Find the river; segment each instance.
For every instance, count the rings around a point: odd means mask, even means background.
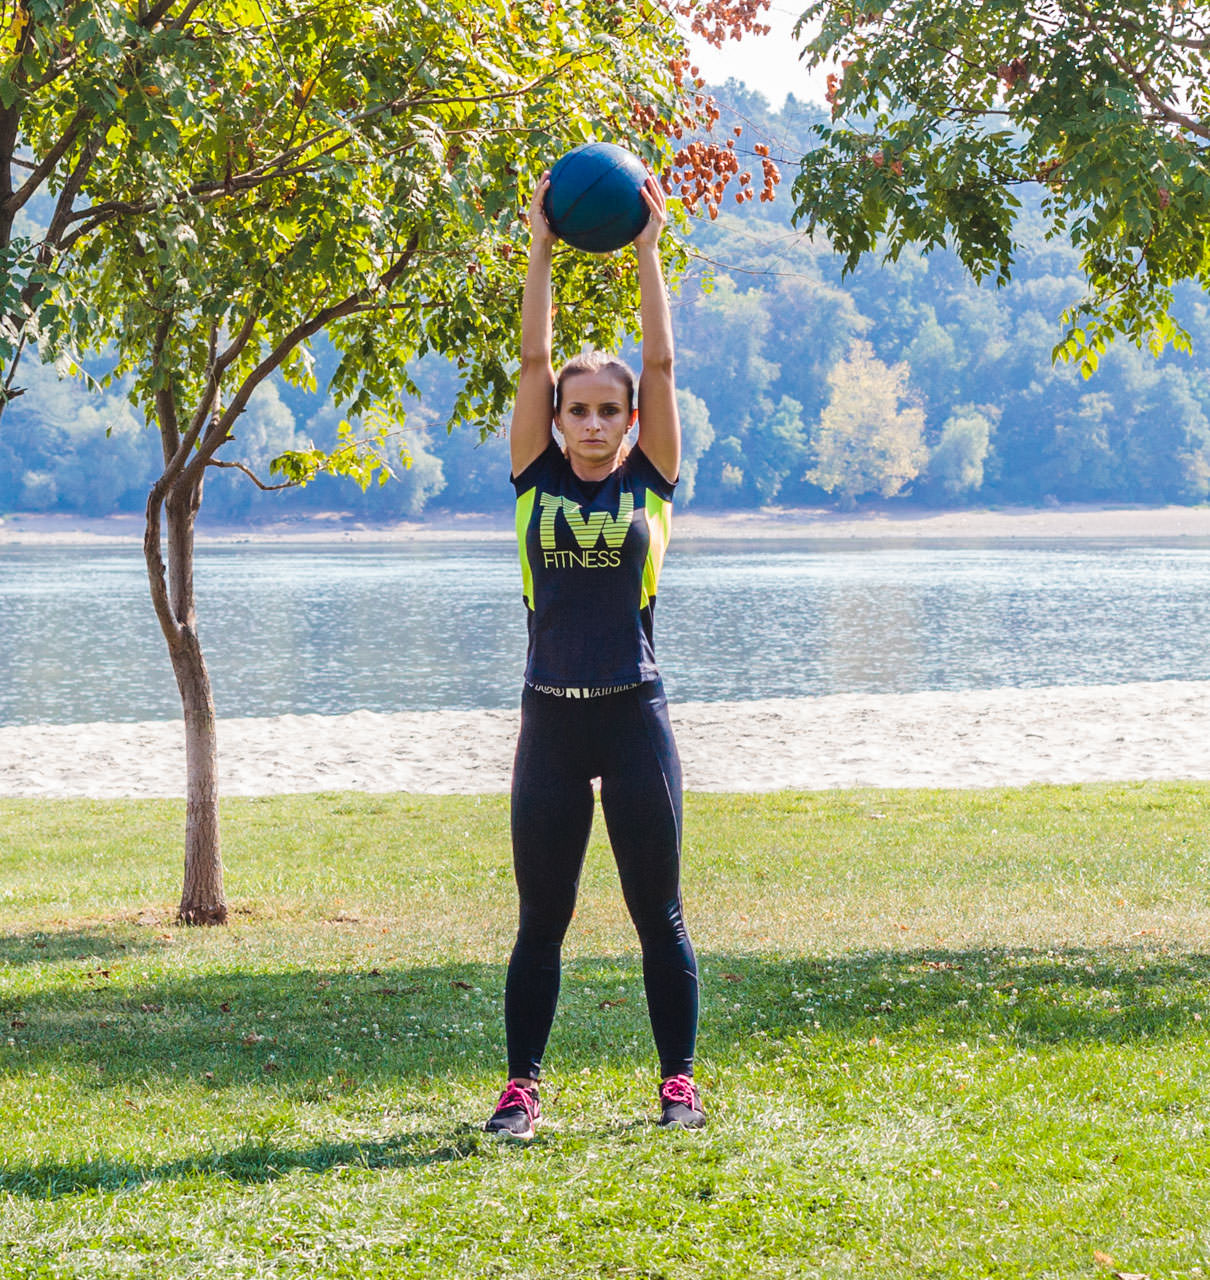
[[[672,543],[655,612],[657,653],[672,698],[707,701],[854,692],[886,692],[1210,678],[1210,541],[922,542]],[[199,548],[197,570],[200,627],[221,716],[506,707],[517,701],[525,644],[524,614],[515,549],[500,541],[307,547],[252,542]],[[150,604],[138,545],[80,547],[0,546],[0,725],[144,720],[179,715],[175,685]]]

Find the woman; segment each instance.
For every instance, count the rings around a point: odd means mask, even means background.
[[[601,802],[627,906],[639,935],[649,1013],[661,1066],[661,1124],[696,1129],[705,1121],[692,1077],[698,1003],[697,965],[682,915],[679,876],[682,818],[680,766],[652,646],[652,615],[680,462],[680,428],[675,395],[671,320],[657,248],[667,215],[663,192],[650,176],[642,192],[650,217],[636,241],[641,296],[642,374],[636,395],[632,372],[621,362],[596,351],[571,360],[556,377],[551,364],[551,257],[555,237],[542,212],[550,175],[544,176],[530,203],[531,248],[523,303],[521,370],[509,442],[530,643],[512,788],[512,837],[521,922],[508,970],[505,1004],[509,1080],[486,1130],[528,1140],[538,1117],[540,1065],[558,1001],[561,944],[572,915],[593,814],[593,778],[601,778]],[[638,444],[629,451],[624,437],[638,420]],[[552,435],[552,415],[566,446],[560,451]]]

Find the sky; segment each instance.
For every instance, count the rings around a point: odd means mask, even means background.
[[[721,49],[714,49],[699,37],[691,37],[690,46],[694,61],[709,84],[722,84],[728,77],[740,80],[749,88],[763,94],[774,109],[780,110],[788,94],[793,93],[798,99],[822,103],[828,67],[808,72],[797,58],[803,43],[794,41],[792,29],[802,9],[790,0],[774,0],[762,20],[772,28],[771,35],[757,38],[749,36],[738,42],[727,41]]]

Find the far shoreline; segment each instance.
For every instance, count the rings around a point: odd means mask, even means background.
[[[1102,539],[1115,540],[1210,538],[1210,507],[1066,504],[1038,508],[1013,506],[963,509],[915,509],[879,504],[844,513],[827,508],[767,508],[755,511],[677,512],[673,529],[676,541],[921,541]],[[508,540],[514,537],[512,517],[506,512],[458,516],[442,513],[428,520],[370,523],[336,511],[285,520],[231,524],[201,519],[197,530],[198,545],[269,544],[291,545],[348,544],[392,544]],[[15,513],[0,516],[0,546],[97,546],[142,543],[143,516],[135,514],[88,517],[67,514]]]

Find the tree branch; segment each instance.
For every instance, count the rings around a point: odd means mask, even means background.
[[[297,480],[290,480],[277,484],[266,484],[246,465],[242,462],[211,459],[207,462],[208,466],[225,469],[235,469],[246,475],[262,491],[269,493],[299,486],[301,482]]]
[[[19,97],[9,108],[0,108],[0,193],[3,197],[0,210],[6,210],[8,202],[11,198],[13,177],[10,162],[17,144],[20,133],[21,111],[21,101]],[[11,213],[0,213],[5,223],[5,233],[0,242],[7,246],[12,222],[15,215],[15,210]]]
[[[1210,139],[1210,127],[1172,107],[1155,89],[1144,70],[1136,66],[1104,38],[1103,48],[1119,70],[1129,77],[1146,100],[1167,122],[1175,124],[1199,137]],[[1091,25],[1096,23],[1087,5],[1076,5],[1077,9]]]
[[[1197,51],[1203,51],[1210,47],[1210,38],[1204,36],[1198,39],[1177,35],[1175,29],[1178,13],[1174,5],[1167,36],[1168,42],[1179,47]],[[1120,11],[1115,13],[1113,21],[1115,26],[1138,35],[1147,35],[1143,26]]]
[[[144,554],[148,571],[150,594],[161,629],[171,648],[179,638],[184,623],[173,607],[162,554],[161,515],[162,509],[179,478],[182,467],[182,455],[176,399],[171,383],[167,383],[155,392],[156,413],[160,430],[164,470],[152,486],[147,499],[144,544]],[[171,329],[172,313],[168,312],[161,319],[154,334],[152,351],[154,368],[161,364]]]
[[[305,175],[315,161],[335,154],[352,143],[353,135],[348,127],[330,126],[308,139],[275,155],[241,174],[191,183],[187,193],[173,198],[180,200],[190,197],[210,200],[254,189],[266,181]],[[454,97],[401,98],[393,99],[350,118],[347,126],[355,126],[377,118],[385,113],[396,114],[420,107],[468,105],[526,96],[582,59],[580,55],[571,55],[566,61],[522,86],[489,94]],[[74,212],[69,222],[87,222],[63,242],[68,247],[110,218],[124,214],[140,215],[156,207],[152,201],[110,201]],[[293,170],[285,167],[309,152],[315,152],[309,160]],[[336,139],[332,146],[322,145]]]
[[[182,30],[197,8],[201,6],[202,0],[188,0],[181,12],[170,21],[167,25],[178,30]],[[168,8],[172,7],[169,3]]]
[[[174,478],[180,467],[173,467],[173,463],[180,450],[181,439],[174,395],[170,387],[163,387],[156,391],[155,396],[157,418],[159,422],[162,451],[165,467],[164,475],[170,481]],[[161,333],[166,334],[170,321],[164,321],[157,333],[157,342]]]
[[[55,208],[38,254],[38,261],[45,266],[62,249],[61,241],[70,217],[72,205],[83,186],[93,163],[100,151],[101,137],[95,134],[84,146],[74,167],[68,176],[57,198]]]
[[[171,9],[176,0],[158,0],[139,20],[139,25],[150,31],[164,18]],[[196,7],[196,3],[186,5],[187,12],[191,12]]]
[[[75,64],[78,59],[78,54],[74,51],[62,57],[57,61],[49,64],[44,75],[29,85],[30,94],[37,93],[51,85]]]
[[[217,335],[212,329],[210,357],[207,364],[208,370],[203,395],[183,436],[177,435],[175,448],[170,459],[166,458],[165,476],[172,484],[187,468],[190,456],[201,434],[207,418],[211,414],[219,391],[219,379],[215,372],[213,356]]]
[[[175,395],[170,385],[158,389],[155,396],[165,468],[161,478],[166,494],[183,469],[196,435],[193,431],[193,423],[183,440],[180,431]],[[174,317],[170,310],[162,318],[157,326],[153,340],[152,355],[152,366],[154,370],[161,363]]]
[[[221,445],[229,439],[232,426],[245,409],[252,394],[262,381],[275,371],[298,346],[317,334],[333,321],[354,313],[361,304],[367,300],[365,291],[359,291],[321,310],[309,319],[295,326],[245,379],[224,412],[212,421],[201,446],[187,468],[190,476],[199,476]],[[414,232],[392,266],[380,278],[379,289],[389,290],[413,259],[419,243],[419,232]]]
[[[3,391],[0,395],[0,412],[13,399],[25,393],[24,387],[13,391],[13,384],[27,338],[27,334],[22,332],[12,357],[10,367],[4,383]]]
[[[259,312],[254,306],[250,305],[248,314],[243,324],[235,337],[221,355],[217,357],[215,364],[216,370],[220,375],[236,359],[247,343],[251,336],[260,317]]]
[[[150,594],[155,612],[163,633],[170,646],[174,645],[178,639],[181,627],[174,615],[170,604],[167,581],[167,571],[162,554],[161,512],[168,484],[162,476],[152,486],[148,496],[145,515],[144,555],[148,571]]]
[[[1113,49],[1108,49],[1110,55],[1124,72],[1129,75],[1150,105],[1167,121],[1177,125],[1199,137],[1210,139],[1210,128],[1170,106],[1156,91],[1142,72],[1135,69]]]
[[[259,312],[251,306],[249,313],[237,335],[221,355],[217,353],[218,340],[218,326],[212,326],[210,335],[203,395],[192,417],[184,440],[178,448],[182,468],[198,437],[208,441],[217,429],[218,415],[216,411],[223,373],[237,357],[250,338],[259,319]]]
[[[190,443],[190,448],[201,432],[206,419],[211,414],[219,389],[221,378],[221,372],[217,366],[218,329],[216,325],[212,325],[209,334],[203,395],[190,420],[186,435]]]

